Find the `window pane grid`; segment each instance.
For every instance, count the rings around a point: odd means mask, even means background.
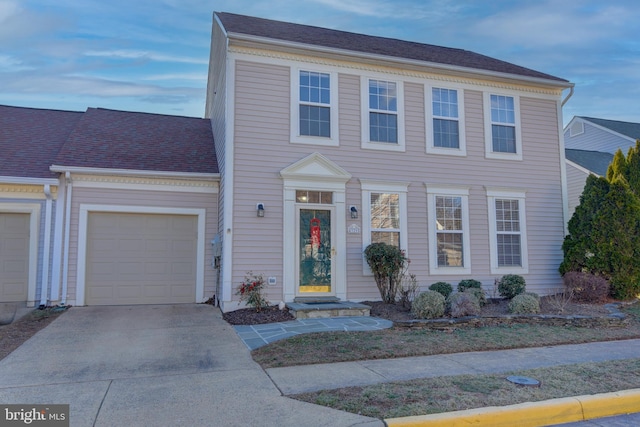
[[[399,194],[395,193],[371,193],[370,198],[371,210],[370,214],[371,218],[371,243],[382,242],[400,247],[400,215]]]
[[[300,102],[306,102],[313,103],[330,104],[330,78],[329,74],[323,73],[304,71],[300,71]]]
[[[397,92],[396,83],[376,80],[369,80],[369,109],[371,110],[369,115],[370,141],[379,142],[394,143],[398,143],[397,116]]]
[[[522,266],[522,253],[520,229],[520,212],[518,200],[500,199],[495,199],[495,206],[497,241],[497,259],[499,267]]]
[[[330,102],[330,75],[326,73],[313,72],[307,71],[300,71],[299,78],[299,133],[303,136],[308,136],[331,137]]]
[[[457,90],[444,89],[440,88],[432,88],[432,98],[433,114],[434,116],[451,118],[458,118],[458,111]]]
[[[492,133],[493,151],[496,152],[517,153],[516,152],[515,127],[509,126],[496,125],[492,125]]]
[[[462,202],[462,198],[454,196],[435,196],[436,208],[436,225],[437,247],[437,265],[445,267],[460,267],[464,266],[463,247]]]
[[[330,108],[308,105],[300,105],[300,135],[313,136],[330,137]]]
[[[397,143],[397,117],[396,115],[381,113],[370,112],[370,140],[378,142]]]
[[[435,147],[448,148],[459,148],[459,125],[458,121],[441,119],[433,119],[434,145]]]

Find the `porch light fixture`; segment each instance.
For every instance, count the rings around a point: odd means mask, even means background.
[[[256,208],[257,213],[257,217],[264,217],[265,209],[264,204],[262,203],[257,203]]]
[[[358,212],[356,207],[354,206],[350,206],[350,215],[352,219],[357,219],[358,217]]]

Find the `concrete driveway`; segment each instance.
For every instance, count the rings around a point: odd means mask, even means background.
[[[297,401],[284,397],[262,369],[251,358],[249,352],[231,327],[224,321],[218,309],[210,305],[185,305],[88,307],[74,307],[25,343],[0,363],[0,402],[24,404],[70,404],[71,426],[243,426],[250,425],[275,426],[383,426],[381,421]]]

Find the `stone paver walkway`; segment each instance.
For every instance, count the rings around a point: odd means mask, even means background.
[[[285,322],[273,323],[257,325],[245,325],[233,326],[236,332],[250,350],[252,350],[273,342],[301,334],[316,332],[337,331],[369,331],[385,329],[391,327],[393,323],[388,320],[374,317],[364,316],[355,316],[351,317],[341,317],[301,319]]]

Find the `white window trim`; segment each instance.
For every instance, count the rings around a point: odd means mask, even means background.
[[[526,218],[525,191],[514,189],[486,188],[488,204],[490,251],[491,274],[528,274],[528,254],[527,231]],[[515,200],[519,200],[519,213],[521,244],[522,267],[515,266],[503,267],[498,267],[497,233],[495,203],[496,199]]]
[[[426,153],[433,154],[455,156],[466,156],[466,138],[465,125],[464,102],[464,92],[463,88],[449,85],[425,85],[425,110],[426,116],[425,120],[426,128]],[[440,118],[449,120],[453,120],[453,118],[434,116],[432,103],[433,99],[432,92],[433,88],[456,90],[458,95],[458,111],[459,139],[459,148],[451,148],[437,147],[434,145],[433,122],[434,118]]]
[[[290,114],[291,118],[290,125],[290,139],[291,143],[307,144],[329,146],[339,146],[339,129],[338,120],[339,116],[338,109],[338,73],[327,68],[315,65],[310,67],[291,67],[290,84]],[[330,131],[331,135],[330,138],[315,136],[300,135],[299,112],[300,101],[299,97],[300,71],[318,72],[330,75],[330,103],[328,106],[330,109]]]
[[[362,139],[361,148],[366,149],[401,152],[405,152],[405,131],[404,108],[404,86],[402,81],[391,79],[387,76],[383,75],[368,75],[366,76],[361,76],[361,131]],[[398,141],[397,144],[381,142],[374,142],[370,141],[370,124],[369,115],[370,111],[369,104],[369,80],[378,80],[395,83],[397,92],[397,137]]]
[[[522,135],[520,113],[520,97],[514,93],[491,92],[483,92],[483,99],[485,138],[485,157],[492,159],[515,160],[523,160],[522,149]],[[516,153],[493,152],[492,126],[491,113],[491,95],[506,96],[510,97],[514,99],[515,130],[516,145]],[[494,123],[498,125],[503,123]]]
[[[372,180],[361,180],[362,204],[362,214],[363,268],[363,274],[368,276],[373,275],[364,257],[364,250],[371,242],[371,193],[395,193],[399,194],[400,224],[400,248],[405,251],[405,256],[408,256],[408,240],[407,217],[407,195],[409,182],[395,182]]]
[[[468,201],[469,191],[469,187],[457,186],[433,185],[425,183],[428,201],[427,206],[427,212],[429,244],[429,260],[430,274],[449,275],[471,274],[470,226],[469,223],[469,205]],[[462,203],[463,249],[463,257],[464,263],[463,267],[456,267],[438,266],[437,257],[437,247],[436,212],[436,196],[457,196],[461,197]]]

